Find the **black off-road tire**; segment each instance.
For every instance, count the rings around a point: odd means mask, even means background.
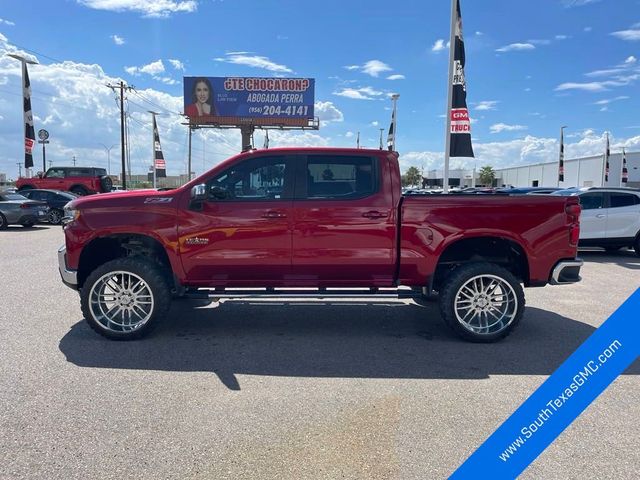
[[[27,228],[32,228],[34,225],[35,224],[31,222],[27,222],[25,223],[21,223],[22,227]]]
[[[103,193],[106,193],[111,191],[113,186],[113,182],[111,178],[108,176],[104,176],[100,177],[100,185]]]
[[[158,263],[138,257],[128,257],[115,259],[104,264],[93,271],[86,280],[80,292],[82,312],[90,327],[102,336],[114,340],[133,340],[141,338],[149,333],[164,318],[170,307],[171,301],[171,290],[167,282],[167,274]],[[150,317],[144,324],[135,330],[125,331],[118,331],[106,328],[95,318],[90,304],[92,289],[96,283],[109,272],[127,272],[138,276],[147,284],[152,294],[154,302]]]
[[[517,327],[524,313],[525,301],[523,289],[519,282],[512,273],[496,264],[483,262],[463,265],[455,269],[445,280],[440,290],[440,308],[442,317],[445,323],[452,331],[465,340],[478,343],[490,343],[498,341],[506,337]],[[513,306],[513,317],[507,325],[499,326],[497,331],[486,333],[472,331],[459,320],[456,314],[456,299],[463,286],[470,280],[482,276],[488,276],[484,278],[497,278],[506,283],[512,289],[514,305]]]
[[[0,230],[4,230],[8,228],[8,224],[5,216],[1,213],[0,214]]]

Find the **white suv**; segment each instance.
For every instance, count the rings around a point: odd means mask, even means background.
[[[591,187],[578,189],[570,189],[554,192],[553,195],[579,195],[582,209],[580,220],[580,230],[579,245],[601,247],[609,251],[615,251],[624,247],[634,247],[636,254],[640,256],[640,189],[605,187]]]

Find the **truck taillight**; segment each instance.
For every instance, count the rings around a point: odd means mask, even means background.
[[[567,204],[565,207],[565,211],[567,215],[570,226],[570,245],[575,246],[578,244],[580,231],[580,226],[579,219],[581,211],[581,207],[579,203],[574,203],[572,204]]]

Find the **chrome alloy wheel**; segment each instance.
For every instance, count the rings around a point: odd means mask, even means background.
[[[129,332],[139,329],[149,321],[154,310],[154,298],[150,286],[139,276],[127,271],[112,271],[102,276],[93,284],[89,296],[89,305],[92,316],[101,327],[112,332]]]
[[[475,276],[464,283],[458,290],[455,296],[454,310],[458,322],[466,329],[475,334],[493,334],[501,331],[508,327],[516,317],[518,310],[518,300],[515,292],[511,285],[499,276],[485,274]]]

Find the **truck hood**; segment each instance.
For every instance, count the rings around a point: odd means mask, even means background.
[[[152,189],[142,190],[104,193],[82,197],[73,200],[68,204],[68,208],[75,209],[97,209],[102,208],[138,206],[142,204],[165,205],[175,204],[177,196],[181,190],[179,189],[163,191],[159,191]]]

